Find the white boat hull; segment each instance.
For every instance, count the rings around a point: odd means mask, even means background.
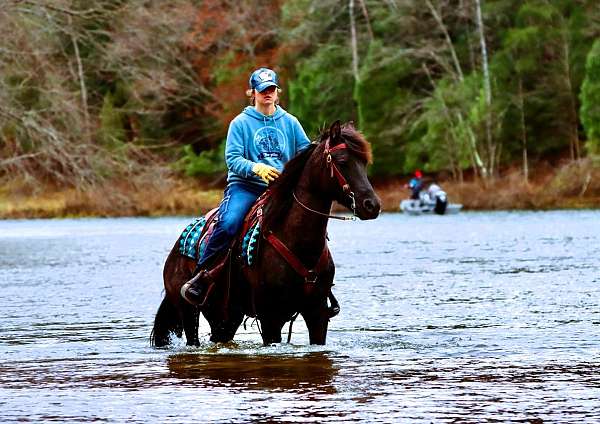
[[[405,213],[412,215],[435,214],[435,203],[423,203],[419,200],[408,199],[400,201],[400,210]],[[454,214],[459,213],[463,206],[464,205],[460,204],[449,203],[446,207],[444,215],[450,214]]]

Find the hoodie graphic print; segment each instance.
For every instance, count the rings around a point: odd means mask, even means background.
[[[287,112],[278,105],[274,114],[270,116],[264,115],[249,105],[230,124],[226,142],[225,157],[228,170],[228,183],[250,183],[263,186],[267,185],[251,171],[254,164],[260,162],[274,167],[281,172],[286,162],[308,146],[310,142],[297,118]]]

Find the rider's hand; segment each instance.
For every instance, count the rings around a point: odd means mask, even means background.
[[[257,175],[264,181],[268,183],[275,180],[279,175],[279,171],[275,168],[271,166],[261,163],[257,163],[252,167],[252,171]]]

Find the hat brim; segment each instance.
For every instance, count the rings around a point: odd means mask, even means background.
[[[258,92],[261,92],[268,88],[273,86],[279,88],[279,87],[275,82],[271,81],[265,81],[267,82],[263,82],[257,85],[255,88]]]

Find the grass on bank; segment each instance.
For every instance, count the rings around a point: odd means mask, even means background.
[[[9,183],[0,190],[0,218],[33,218],[146,216],[188,215],[193,216],[205,213],[217,204],[222,196],[222,189],[203,189],[190,180],[167,179],[159,185],[150,184],[146,186],[134,185],[121,182],[108,182],[91,190],[59,189],[48,188],[35,193],[21,192]]]
[[[171,176],[160,180],[148,179],[133,182],[111,181],[88,190],[38,188],[34,191],[25,188],[16,181],[8,181],[0,186],[0,218],[104,217],[135,216],[201,215],[218,204],[222,197],[222,188],[208,187],[192,179],[178,179]],[[503,210],[526,209],[535,210],[561,208],[600,208],[600,167],[592,165],[590,159],[577,162],[572,162],[556,169],[549,168],[537,171],[535,176],[526,182],[519,171],[509,171],[493,182],[475,181],[461,183],[448,181],[440,182],[452,203],[463,203],[465,210]],[[397,211],[401,200],[408,197],[408,190],[404,188],[407,178],[379,182],[374,187],[381,198],[384,211]]]

